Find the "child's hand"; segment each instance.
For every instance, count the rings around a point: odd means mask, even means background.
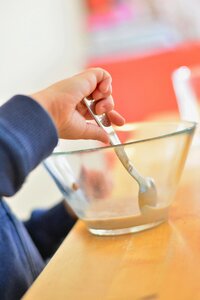
[[[32,98],[39,102],[50,114],[57,128],[58,132],[60,138],[71,139],[95,139],[106,143],[109,141],[106,133],[96,124],[85,121],[91,119],[91,117],[82,101],[84,97],[88,97],[97,101],[95,109],[97,114],[107,113],[111,122],[116,125],[120,126],[124,124],[124,118],[114,110],[114,103],[111,95],[112,91],[111,81],[112,81],[110,74],[101,68],[93,68],[67,79],[54,84],[51,86],[39,92],[32,95]]]
[[[82,167],[82,168],[79,181],[80,181],[80,185],[89,199],[95,198],[96,199],[103,199],[107,197],[111,194],[113,187],[113,182],[111,178],[108,173],[106,174],[105,174],[101,171],[96,170],[86,169],[86,167]]]

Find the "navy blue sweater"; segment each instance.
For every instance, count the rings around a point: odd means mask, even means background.
[[[20,299],[25,292],[44,267],[46,259],[50,257],[55,251],[74,223],[74,221],[66,211],[62,202],[56,206],[49,210],[37,210],[33,212],[29,220],[23,223],[16,218],[2,198],[4,196],[11,196],[17,192],[24,182],[28,174],[45,158],[50,154],[56,145],[58,140],[56,129],[48,113],[34,100],[25,96],[17,95],[0,107],[0,299],[5,300]]]

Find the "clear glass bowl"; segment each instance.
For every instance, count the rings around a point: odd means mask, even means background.
[[[45,166],[62,193],[68,204],[79,218],[83,220],[91,233],[99,235],[115,235],[141,231],[155,226],[167,220],[169,208],[173,200],[189,149],[195,128],[195,123],[181,121],[177,122],[142,123],[128,124],[116,130],[123,144],[123,146],[130,160],[141,174],[146,177],[152,177],[155,182],[157,193],[157,202],[156,206],[145,206],[141,211],[138,204],[138,192],[139,188],[137,183],[124,167],[115,153],[114,148],[119,146],[106,146],[96,141],[87,141],[87,147],[90,149],[81,149],[83,146],[83,141],[70,141],[71,147],[76,145],[76,150],[66,152],[64,151],[54,153],[44,162]]]

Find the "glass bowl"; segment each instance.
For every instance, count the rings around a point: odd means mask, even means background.
[[[138,201],[138,192],[139,188],[138,184],[121,163],[115,152],[115,147],[122,147],[120,146],[107,146],[95,141],[70,141],[67,148],[74,149],[73,151],[60,151],[56,150],[50,157],[45,160],[44,165],[54,180],[68,204],[79,218],[83,220],[91,233],[99,235],[115,235],[128,233],[132,233],[151,228],[167,220],[170,206],[173,200],[184,165],[192,139],[196,124],[192,122],[177,121],[179,122],[161,122],[157,123],[149,122],[127,124],[121,128],[116,129],[122,143],[125,151],[132,163],[143,177],[150,177],[154,180],[157,192],[157,201],[155,206],[146,205],[141,210]],[[88,149],[82,149],[85,142]]]

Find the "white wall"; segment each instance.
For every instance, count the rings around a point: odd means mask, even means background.
[[[84,43],[85,45],[84,12],[83,1],[79,0],[20,0],[14,1],[12,0],[0,1],[0,104],[13,95],[17,93],[30,93],[48,85],[53,82],[66,77],[78,71],[84,67],[85,62]],[[44,207],[54,203],[61,196],[56,187],[42,167],[39,167],[29,176],[27,182],[16,196],[8,199],[9,203],[17,214],[21,217],[26,217],[30,210],[37,206]]]

